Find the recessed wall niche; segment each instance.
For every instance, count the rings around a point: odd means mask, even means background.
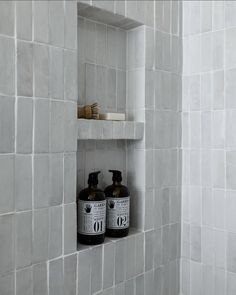
[[[97,102],[100,106],[101,112],[125,112],[127,120],[138,121],[144,122],[144,114],[145,90],[145,32],[143,26],[134,27],[141,24],[123,18],[119,21],[117,20],[116,26],[109,24],[109,13],[105,12],[102,15],[101,9],[90,10],[86,14],[84,9],[78,9],[78,103],[81,105]],[[82,140],[78,137],[77,168],[77,192],[87,186],[87,179],[90,172],[98,170],[102,172],[99,176],[99,187],[103,189],[112,182],[112,177],[108,170],[113,169],[121,170],[123,175],[123,183],[128,186],[131,193],[131,227],[138,229],[143,229],[143,219],[144,213],[143,202],[143,192],[145,189],[145,170],[142,166],[145,156],[144,150],[142,149],[144,144],[142,140],[94,140],[96,139]],[[94,134],[99,128],[95,121],[92,124]],[[99,17],[95,14],[99,11]],[[101,15],[105,17],[101,21]]]

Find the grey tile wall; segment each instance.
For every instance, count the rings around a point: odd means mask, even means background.
[[[235,58],[234,47],[235,25],[234,12],[236,8],[234,1],[125,1],[80,1],[127,16],[146,25],[128,32],[82,18],[78,18],[78,81],[77,76],[77,18],[76,1],[20,1],[0,1],[0,66],[6,70],[0,72],[0,163],[0,293],[12,295],[16,291],[20,294],[103,294],[172,294],[203,294],[230,295],[235,293],[235,234],[234,205],[236,160],[234,130]],[[99,247],[82,250],[76,253],[75,158],[77,136],[76,121],[77,83],[79,103],[98,101],[104,111],[126,111],[129,119],[146,122],[144,140],[139,142],[101,141],[78,142],[78,189],[84,187],[88,172],[102,167],[101,188],[110,183],[112,177],[106,172],[112,165],[124,171],[124,183],[128,183],[133,197],[132,225],[142,231],[121,241],[113,240]],[[98,278],[92,275],[103,268]],[[101,89],[100,84],[108,85]]]
[[[182,294],[231,294],[235,291],[235,271],[233,250],[235,241],[234,233],[235,229],[233,210],[234,206],[235,182],[235,150],[234,141],[235,125],[233,121],[235,106],[233,96],[235,92],[234,82],[235,62],[234,47],[235,21],[231,18],[236,6],[233,1],[191,1],[183,3],[183,77],[182,130],[183,159],[182,163],[183,171],[182,179],[183,183],[182,204],[182,236],[181,271],[182,275],[181,284]],[[201,45],[201,52],[198,50]],[[197,51],[194,47],[198,47]]]
[[[0,5],[0,63],[1,67],[0,84],[0,183],[0,294],[8,295],[17,294],[60,294],[75,294],[75,279],[77,262],[75,224],[76,173],[75,169],[76,161],[76,137],[77,63],[76,53],[77,49],[77,20],[76,1],[2,1]],[[68,287],[64,293],[63,289],[64,281],[64,268],[69,271],[65,278],[65,283]],[[64,125],[68,130],[67,136],[64,136]],[[73,210],[64,209],[64,203]],[[75,219],[68,218],[71,213]],[[64,225],[67,232],[64,236]],[[61,285],[57,285],[58,277]]]

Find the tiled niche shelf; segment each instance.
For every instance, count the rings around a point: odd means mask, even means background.
[[[129,30],[139,26],[144,25],[143,24],[132,19],[123,16],[113,12],[89,5],[88,3],[81,2],[78,0],[78,5],[77,3],[78,11],[78,15],[89,19],[109,25],[121,28],[125,30]]]
[[[144,122],[126,121],[114,121],[98,120],[94,120],[78,119],[78,140],[140,140],[143,138],[144,130]]]
[[[135,237],[143,234],[143,232],[134,228],[130,228],[129,231],[129,235],[127,237],[117,238],[113,238],[105,237],[105,240],[103,244],[116,243],[120,241],[121,240],[127,239],[129,237]],[[78,243],[77,244],[77,250],[78,252],[83,251],[89,249],[91,249],[100,245],[86,245]]]

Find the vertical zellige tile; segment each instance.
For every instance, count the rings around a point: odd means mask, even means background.
[[[14,152],[15,131],[15,116],[14,112],[15,104],[15,99],[11,97],[0,96],[0,135],[1,139],[0,146],[0,152],[3,153],[10,153]]]
[[[10,215],[0,216],[0,273],[3,274],[11,271],[14,269],[15,261],[14,248],[15,250],[14,241],[15,241],[14,236],[14,228],[15,222],[14,215]],[[0,285],[0,290],[1,292],[1,287],[2,283]],[[4,290],[8,293],[7,289]],[[1,294],[5,294],[4,292]]]
[[[15,206],[14,185],[14,160],[15,160],[13,155],[1,155],[0,158],[0,213],[6,213],[14,211]]]
[[[20,213],[16,214],[16,256],[15,254],[16,260],[16,267],[17,269],[28,266],[31,264],[32,260],[32,213],[30,212],[26,212],[24,213]]]

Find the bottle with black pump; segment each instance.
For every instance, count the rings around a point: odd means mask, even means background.
[[[94,245],[100,244],[104,242],[105,235],[106,215],[106,202],[104,192],[97,187],[98,183],[98,175],[101,171],[89,173],[88,184],[88,188],[83,189],[79,194],[77,202],[77,209],[78,231],[78,240],[81,244]]]
[[[108,170],[113,173],[112,181],[113,179],[113,184],[109,186],[105,189],[105,193],[107,204],[106,206],[107,208],[106,235],[112,237],[123,237],[128,235],[129,231],[130,199],[130,195],[127,187],[121,184],[122,180],[122,175],[121,171],[115,170]]]

